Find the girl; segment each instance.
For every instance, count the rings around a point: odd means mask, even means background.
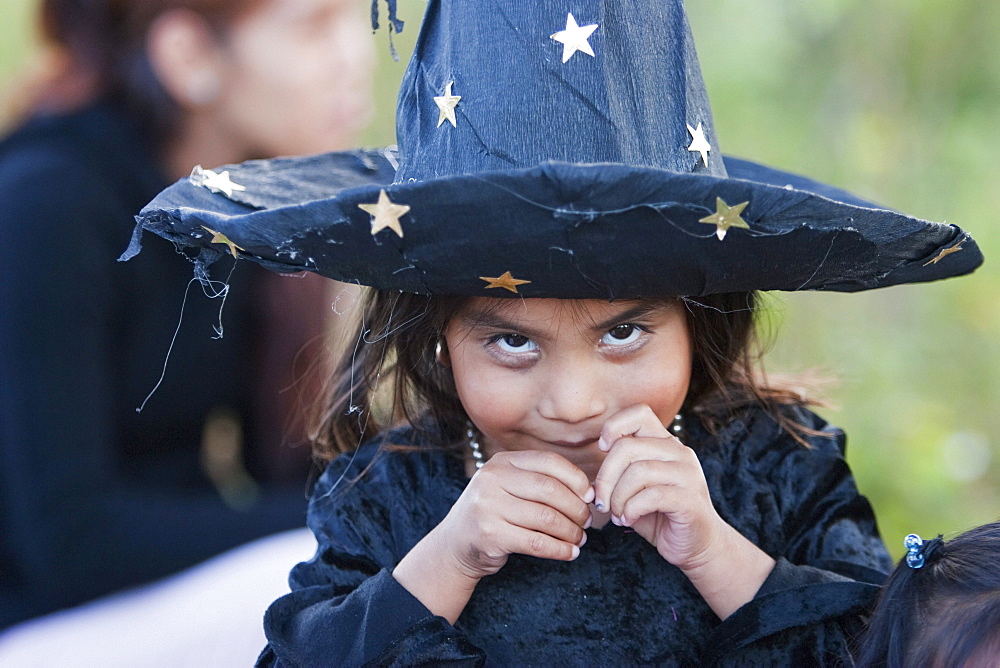
[[[763,382],[753,349],[757,289],[863,289],[971,272],[982,258],[964,231],[876,208],[808,180],[720,156],[682,4],[678,0],[619,3],[577,0],[570,11],[555,3],[431,1],[400,95],[396,123],[401,158],[393,187],[336,189],[318,178],[327,170],[359,169],[369,153],[227,167],[232,192],[211,193],[200,176],[177,184],[143,210],[140,226],[195,250],[198,275],[225,252],[283,271],[308,270],[370,286],[355,345],[347,350],[316,437],[317,453],[332,461],[313,489],[309,520],[319,544],[315,558],[292,570],[292,593],[271,605],[264,622],[269,640],[262,665],[463,664],[819,664],[851,661],[850,645],[889,561],[867,502],[859,495],[843,458],[843,435],[807,410],[799,393]]]
[[[41,24],[58,66],[38,87],[24,121],[0,142],[0,244],[6,251],[0,290],[0,496],[0,627],[176,572],[252,539],[301,525],[305,508],[302,491],[311,463],[307,452],[286,447],[282,437],[294,416],[293,362],[303,347],[323,333],[329,286],[323,280],[288,281],[261,270],[236,273],[225,317],[230,336],[206,343],[204,334],[220,321],[218,303],[192,296],[185,302],[185,325],[174,341],[174,361],[158,392],[139,415],[135,410],[159,378],[190,275],[168,244],[154,245],[142,262],[124,266],[113,263],[139,207],[198,162],[209,164],[273,155],[341,149],[351,144],[364,118],[373,55],[363,10],[343,0],[47,0],[38,3]],[[53,253],[39,272],[39,240]],[[269,363],[249,366],[242,360],[258,353]]]
[[[970,530],[946,542],[939,537],[926,542],[912,534],[906,537],[905,546],[908,550],[887,581],[871,620],[859,661],[862,666],[888,666],[893,668],[912,665],[985,667],[995,665],[1000,652],[1000,569],[996,563],[1000,551],[1000,523],[994,522]]]

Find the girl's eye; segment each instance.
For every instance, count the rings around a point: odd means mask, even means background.
[[[498,347],[503,351],[507,353],[523,353],[534,352],[537,348],[537,344],[527,337],[517,334],[504,334],[496,337],[495,341]]]
[[[601,339],[601,343],[606,345],[617,346],[627,345],[636,341],[641,335],[643,330],[638,326],[631,324],[622,324],[616,326],[607,332]]]

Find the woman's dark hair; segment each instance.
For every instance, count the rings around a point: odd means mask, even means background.
[[[408,422],[425,437],[436,433],[448,443],[460,442],[467,417],[456,393],[450,370],[437,363],[435,349],[449,319],[471,298],[421,295],[368,290],[363,299],[359,329],[341,359],[324,405],[314,414],[311,436],[316,457],[330,460],[338,454],[355,449],[361,442],[400,422]],[[776,410],[782,405],[808,403],[800,391],[770,386],[757,371],[760,352],[755,329],[758,295],[754,293],[732,293],[684,300],[688,310],[687,321],[694,347],[691,382],[684,410],[698,414],[710,429],[717,427],[741,407],[754,401]],[[785,428],[797,428],[779,409],[772,412]]]
[[[862,644],[858,665],[867,667],[952,666],[993,666],[1000,653],[1000,522],[993,522],[968,531],[930,551],[922,567],[915,569],[908,566],[905,558],[901,560],[883,588]]]
[[[153,23],[164,12],[175,9],[191,10],[202,16],[210,27],[220,33],[237,17],[257,4],[260,0],[43,0],[41,7],[42,37],[62,54],[63,67],[36,95],[36,106],[58,108],[97,99],[110,101],[123,107],[132,118],[142,119],[142,126],[149,130],[154,141],[158,143],[172,136],[181,110],[160,84],[146,56],[146,37]],[[74,98],[82,96],[84,100],[68,100],[63,98]]]

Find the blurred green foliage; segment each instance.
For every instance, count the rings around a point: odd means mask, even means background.
[[[770,371],[817,370],[838,381],[825,391],[835,406],[820,411],[849,434],[848,457],[863,492],[873,501],[890,551],[900,556],[902,536],[912,531],[925,535],[948,534],[1000,517],[1000,293],[994,259],[1000,254],[996,204],[1000,199],[1000,57],[1000,3],[977,0],[813,0],[803,3],[780,0],[689,2],[689,13],[714,111],[717,134],[725,151],[833,183],[880,203],[930,220],[956,222],[975,235],[988,261],[974,276],[934,284],[896,287],[864,294],[771,294],[769,320],[781,327],[767,365]],[[380,56],[377,110],[365,144],[392,144],[396,88],[415,39],[424,2],[400,0],[400,15],[408,22],[403,33],[391,37],[402,61],[392,62],[385,26],[375,36]],[[6,0],[0,6],[0,90],[33,59],[31,17],[35,0]]]

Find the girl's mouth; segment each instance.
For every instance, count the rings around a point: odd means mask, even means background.
[[[564,448],[575,449],[581,448],[588,445],[596,443],[597,439],[595,438],[586,438],[581,440],[571,441],[564,440],[552,441],[544,441],[551,445]]]

